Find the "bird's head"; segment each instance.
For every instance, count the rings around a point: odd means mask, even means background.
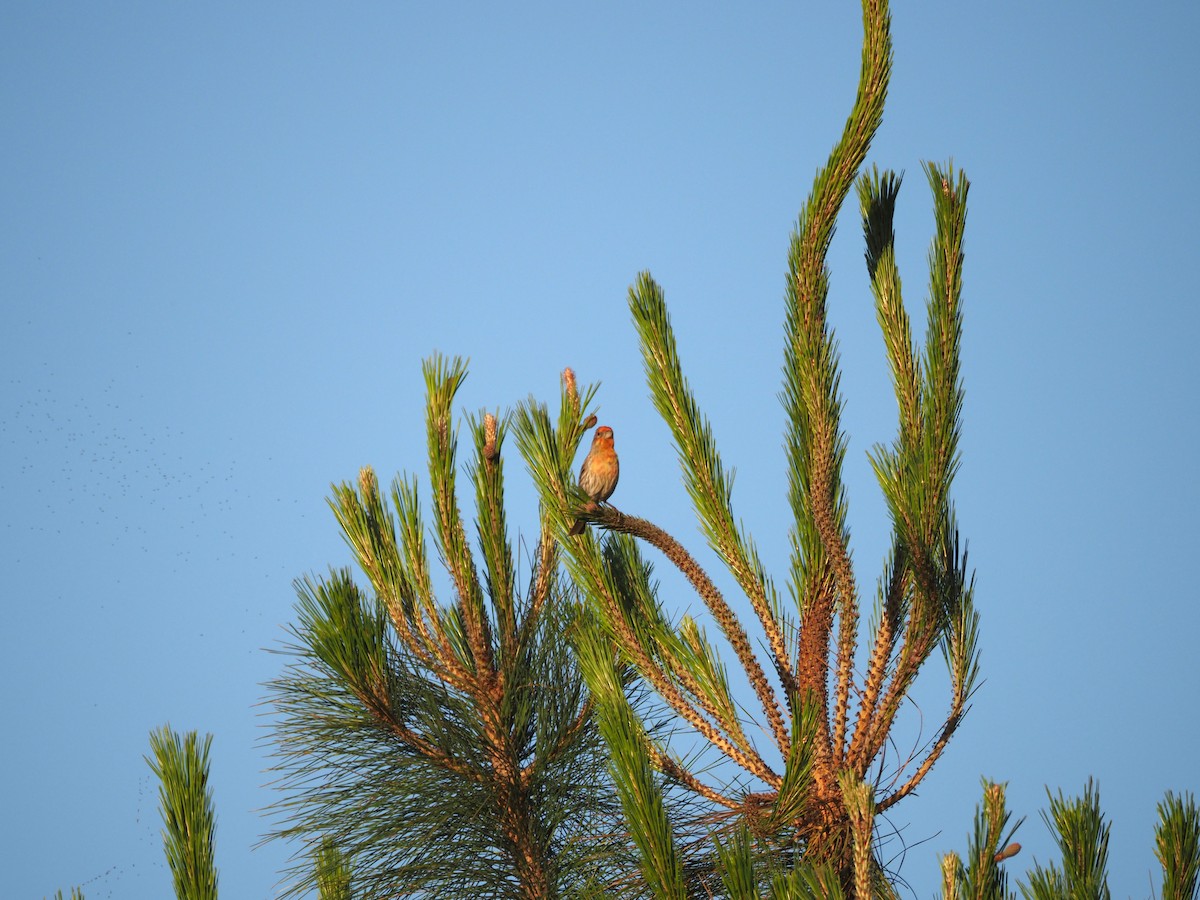
[[[603,443],[611,445],[614,439],[613,429],[608,426],[600,426],[596,431],[592,442],[599,444]]]

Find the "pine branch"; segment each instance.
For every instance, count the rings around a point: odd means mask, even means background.
[[[1163,801],[1158,806],[1159,821],[1155,830],[1155,853],[1163,867],[1162,900],[1197,900],[1200,896],[1200,814],[1193,796],[1189,793],[1179,797],[1168,791]]]
[[[852,741],[846,762],[860,777],[864,777],[872,759],[880,748],[872,742],[872,729],[876,728],[876,710],[898,639],[902,636],[911,585],[903,546],[895,545],[881,581],[881,595],[879,599],[877,620],[871,630],[876,634],[875,645],[869,660]]]
[[[805,618],[802,628],[818,628],[812,640],[801,641],[801,652],[825,654],[834,611],[823,607],[834,599],[825,591],[827,566],[837,588],[840,623],[832,757],[842,759],[857,620],[857,600],[845,526],[846,508],[840,473],[846,445],[839,426],[841,405],[836,345],[826,319],[828,274],[825,263],[837,216],[881,120],[891,68],[891,42],[887,2],[863,3],[864,39],[858,97],[844,130],[826,165],[817,173],[809,199],[793,233],[789,255],[783,400],[789,422],[786,437],[790,502],[796,519],[793,534],[792,584]],[[797,667],[814,677],[826,668],[811,657]],[[809,682],[801,688],[824,691],[824,685]]]
[[[615,644],[666,703],[719,751],[756,777],[775,782],[779,779],[744,736],[738,719],[729,715],[733,701],[704,690],[692,673],[678,663],[681,645],[644,584],[635,591],[631,582],[622,591],[616,579],[616,570],[637,574],[637,580],[645,581],[639,561],[626,555],[632,552],[632,544],[609,558],[591,533],[586,532],[564,543],[565,561],[573,580],[597,611]],[[578,427],[569,417],[559,429],[552,426],[545,406],[531,402],[519,406],[515,422],[517,439],[549,516],[565,532],[576,517],[608,525],[611,507],[585,506],[586,499],[570,479],[571,467],[563,451],[572,445],[563,438],[562,427],[571,435]],[[614,571],[613,562],[625,561]],[[694,572],[701,572],[692,560]]]
[[[504,487],[503,466],[499,463],[507,424],[493,413],[487,413],[482,417],[469,417],[470,428],[475,442],[475,458],[468,467],[468,474],[475,487],[477,518],[477,536],[484,561],[487,580],[487,595],[494,599],[499,634],[502,641],[501,656],[510,659],[514,649],[513,642],[517,629],[511,546],[509,539],[504,504]]]
[[[983,780],[984,795],[983,802],[976,807],[973,833],[970,838],[966,864],[954,852],[943,857],[943,900],[1008,900],[1007,876],[1001,864],[1021,851],[1021,845],[1013,842],[1012,838],[1023,819],[1009,826],[1011,816],[1005,806],[1005,785]]]
[[[891,172],[880,173],[876,167],[870,174],[862,174],[857,184],[866,250],[865,256],[876,305],[876,313],[883,335],[900,412],[900,428],[894,455],[908,460],[920,445],[921,425],[921,399],[919,366],[913,350],[909,320],[903,304],[900,278],[895,259],[894,209],[902,178]],[[899,542],[893,549],[889,573],[885,575],[886,588],[875,633],[875,645],[869,663],[848,760],[861,777],[869,766],[868,740],[887,667],[903,626],[902,606],[907,592],[907,555],[904,544]],[[876,451],[883,464],[884,451]]]
[[[661,289],[646,272],[641,274],[629,294],[630,307],[639,331],[647,380],[655,405],[671,429],[685,482],[710,545],[721,556],[748,598],[764,629],[778,676],[787,696],[795,696],[797,684],[782,632],[792,628],[775,600],[775,590],[759,561],[752,543],[733,523],[731,482],[726,478],[709,423],[701,413],[681,369],[676,344]],[[789,741],[786,731],[771,720],[778,745],[786,756]],[[760,692],[758,697],[769,717],[778,702]]]
[[[163,836],[164,849],[172,875],[176,896],[182,900],[216,900],[218,875],[214,859],[215,815],[209,783],[209,753],[213,737],[207,734],[202,742],[194,730],[182,735],[165,726],[151,733],[150,740],[153,757],[145,759],[160,781],[161,811],[164,825]]]
[[[662,529],[645,519],[624,515],[610,505],[597,512],[592,519],[597,525],[644,540],[661,551],[688,580],[707,607],[733,649],[766,714],[778,747],[786,755],[790,750],[790,739],[778,703],[750,644],[749,637],[730,607],[704,570],[679,542]]]
[[[677,641],[646,584],[636,592],[619,590],[613,576],[614,570],[638,571],[637,561],[628,559],[621,566],[613,567],[613,555],[602,556],[597,550],[592,536],[585,534],[567,552],[568,568],[599,612],[616,645],[667,704],[720,752],[751,774],[775,786],[780,780],[746,738],[737,719],[729,715],[735,707],[729,697],[710,697],[671,651]],[[626,555],[634,548],[631,543],[624,548]],[[639,602],[626,606],[631,600]]]
[[[477,769],[457,758],[410,726],[405,705],[397,706],[384,620],[354,583],[349,570],[333,571],[328,580],[305,579],[295,583],[301,601],[298,608],[299,625],[294,633],[328,671],[336,677],[372,717],[401,744],[451,774],[469,780],[482,783],[486,778]]]
[[[684,765],[669,755],[666,751],[651,743],[647,748],[655,767],[669,779],[684,786],[689,790],[711,802],[730,810],[742,810],[742,803],[705,784]]]
[[[582,629],[578,634],[577,647],[582,668],[597,709],[600,728],[611,753],[610,767],[633,839],[637,847],[643,875],[657,898],[673,898],[684,900],[688,895],[682,864],[660,787],[647,751],[650,742],[641,723],[629,705],[621,680],[613,663],[611,648],[594,629]]]
[[[399,552],[394,558],[396,567],[405,573],[407,586],[413,595],[397,612],[394,590],[390,584],[371,580],[375,589],[386,602],[401,636],[417,634],[423,651],[412,641],[405,638],[407,644],[419,655],[428,654],[431,665],[455,659],[448,639],[441,626],[441,610],[433,590],[428,554],[425,543],[425,527],[416,479],[397,476],[393,481],[390,495],[394,507],[399,536]],[[378,488],[374,473],[367,467],[363,471],[370,474],[368,479],[359,478],[363,496],[378,495]],[[457,681],[466,684],[467,671],[455,660],[451,668]],[[381,497],[375,502],[391,528],[392,517]],[[369,577],[372,571],[364,566]]]
[[[881,329],[898,404],[900,424],[897,449],[911,453],[919,447],[922,429],[922,370],[913,346],[910,321],[904,305],[900,276],[895,256],[894,212],[902,177],[891,171],[880,172],[873,166],[871,173],[861,175],[857,184],[866,250],[865,256],[876,308],[876,317]]]
[[[722,843],[718,836],[714,836],[722,882],[730,900],[759,900],[760,894],[754,863],[755,856],[754,849],[748,829],[743,825],[735,830],[732,840],[727,843]]]
[[[358,490],[347,484],[335,485],[330,504],[347,540],[377,593],[386,605],[398,635],[412,653],[440,679],[460,690],[467,690],[474,676],[456,652],[450,635],[446,633],[444,617],[434,598],[423,540],[424,535],[415,484],[396,480],[393,492],[404,550],[398,547],[396,529],[390,508],[381,495],[377,479],[372,469],[365,467],[360,471]]]
[[[315,860],[317,889],[319,900],[352,900],[351,879],[351,872],[345,856],[330,839],[326,838],[320,845]]]
[[[859,898],[872,898],[872,836],[876,811],[870,785],[856,777],[851,770],[843,770],[839,775],[839,784],[849,818],[853,840],[853,859],[855,896]]]
[[[375,593],[360,592],[347,571],[303,583],[293,665],[273,686],[282,781],[291,796],[277,807],[287,824],[276,836],[331,840],[356,866],[356,894],[386,897],[402,891],[442,896],[510,897],[545,900],[599,879],[616,880],[626,864],[617,837],[615,795],[604,773],[604,753],[578,670],[561,638],[567,623],[553,527],[545,517],[539,523],[541,539],[526,597],[516,596],[516,571],[504,508],[503,451],[506,423],[493,413],[469,418],[475,451],[467,467],[475,491],[478,568],[458,502],[456,440],[450,405],[467,371],[461,361],[436,357],[424,366],[435,545],[454,586],[454,602],[444,607],[434,598],[416,481],[397,477],[388,503],[371,468],[362,469],[357,485],[336,486],[330,504]],[[315,886],[312,867],[296,867],[289,896]]]
[[[956,535],[953,542],[947,537],[945,545],[949,551],[940,574],[940,592],[950,616],[941,635],[941,646],[951,677],[951,700],[949,712],[937,738],[916,770],[900,789],[880,803],[880,810],[889,808],[915,789],[938,760],[968,709],[967,703],[974,691],[978,672],[978,645],[979,617],[973,602],[974,585],[966,582],[966,554],[959,552]],[[876,727],[890,729],[896,706],[888,702]],[[914,679],[917,667],[910,667],[906,670]]]
[[[1107,884],[1107,852],[1110,828],[1100,809],[1098,787],[1089,778],[1082,798],[1066,799],[1060,791],[1057,797],[1048,793],[1051,810],[1042,816],[1060,848],[1062,868],[1052,863],[1047,870],[1037,865],[1029,874],[1029,886],[1021,885],[1022,894],[1027,898],[1070,897],[1084,897],[1108,900],[1111,896]]]
[[[916,361],[895,267],[892,219],[899,180],[891,173],[865,175],[859,183],[869,270],[899,406],[899,433],[892,448],[876,447],[870,457],[893,518],[896,538],[888,597],[883,605],[849,758],[856,770],[864,772],[883,745],[903,699],[933,649],[941,644],[952,673],[953,694],[948,719],[914,777],[880,805],[885,807],[908,795],[933,765],[960,721],[978,671],[977,637],[978,621],[965,580],[966,557],[959,554],[949,493],[956,467],[962,396],[960,369],[962,239],[968,183],[963,176],[932,165],[926,167],[934,191],[937,232],[931,252],[931,284],[924,366]],[[903,637],[887,689],[883,691],[887,663],[899,636]],[[903,625],[893,616],[903,609]],[[904,585],[913,585],[911,600]]]
[[[465,366],[459,359],[449,362],[436,355],[423,366],[427,389],[427,431],[429,451],[429,471],[434,497],[435,537],[455,586],[457,597],[456,612],[461,616],[470,657],[466,661],[483,685],[490,685],[497,675],[490,624],[483,605],[483,594],[468,545],[456,496],[456,434],[452,422],[451,403],[466,374]]]
[[[933,450],[929,473],[938,476],[933,486],[937,492],[930,506],[940,505],[948,494],[950,484],[958,465],[957,449],[962,405],[962,389],[960,377],[960,356],[962,317],[960,299],[962,286],[963,244],[969,183],[961,171],[956,173],[952,163],[944,168],[932,163],[924,166],[933,195],[937,234],[930,252],[930,292],[928,308],[928,331],[925,343],[925,395],[929,409],[926,420],[929,447]]]
[[[529,590],[530,602],[525,617],[526,622],[534,621],[547,600],[559,557],[559,546],[553,535],[549,523],[544,521],[537,546],[536,563],[533,574],[533,582]]]

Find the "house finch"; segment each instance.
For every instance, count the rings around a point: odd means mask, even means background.
[[[613,430],[607,426],[601,426],[596,430],[590,450],[581,467],[579,485],[595,502],[603,502],[609,498],[617,485],[619,474],[619,462],[614,448]],[[568,534],[575,535],[581,534],[586,529],[586,522],[576,519]]]

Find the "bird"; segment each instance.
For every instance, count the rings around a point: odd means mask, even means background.
[[[619,476],[619,460],[614,448],[614,437],[612,427],[600,426],[595,432],[591,447],[581,467],[579,479],[579,485],[594,502],[602,502],[607,500],[615,490]],[[577,518],[568,533],[573,536],[583,533],[587,523]]]

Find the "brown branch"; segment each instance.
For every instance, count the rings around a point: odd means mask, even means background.
[[[537,549],[537,558],[529,592],[529,602],[519,626],[517,645],[522,646],[527,645],[531,634],[537,627],[554,582],[559,552],[559,546],[553,535],[553,531],[548,520],[544,519],[541,526],[541,532]]]
[[[353,688],[357,697],[367,710],[398,739],[431,762],[467,780],[479,783],[484,781],[484,775],[476,769],[461,762],[406,726],[395,717],[388,700],[386,687],[380,683],[369,687],[355,684]]]
[[[489,763],[495,782],[501,827],[509,844],[508,849],[518,873],[520,896],[529,900],[547,900],[551,895],[549,880],[543,864],[543,853],[539,851],[534,833],[535,825],[529,806],[527,783],[518,760],[519,755],[514,745],[511,733],[505,728],[499,704],[503,698],[493,695],[477,698],[476,708],[480,711],[484,727],[484,738]]]
[[[711,801],[732,810],[738,810],[742,805],[737,801],[727,797],[714,789],[702,783],[689,771],[650,741],[648,749],[654,763],[664,774],[682,784],[689,789]]]
[[[538,546],[538,558],[536,579],[532,590],[530,607],[527,616],[528,621],[536,620],[546,602],[553,579],[558,552],[558,545],[553,536],[553,532],[548,521],[543,521]]]
[[[605,582],[602,572],[595,568],[598,558],[593,554],[579,556],[580,562],[592,568],[590,574],[593,584],[601,586],[596,592],[605,610],[607,621],[615,632],[622,652],[628,655],[642,675],[666,702],[713,746],[745,770],[776,788],[781,784],[782,780],[765,762],[752,746],[741,747],[735,744],[692,705],[680,692],[671,676],[655,662],[625,620],[620,604],[604,586]],[[613,514],[620,516],[614,509]]]
[[[898,635],[899,622],[896,615],[900,607],[907,582],[906,571],[902,559],[898,557],[893,563],[892,577],[882,606],[874,650],[868,665],[868,670],[852,741],[847,757],[848,761],[860,778],[864,777],[874,753],[867,754],[870,736],[874,727],[875,713],[887,671],[887,664],[891,657]]]
[[[796,252],[793,274],[795,299],[789,315],[790,344],[788,351],[794,361],[809,360],[807,386],[796,385],[807,399],[796,398],[807,407],[807,418],[817,431],[810,437],[812,517],[832,565],[841,598],[841,613],[833,754],[840,758],[843,750],[856,630],[857,600],[848,552],[834,516],[836,417],[836,365],[825,316],[828,277],[825,260],[838,213],[869,147],[871,135],[880,122],[890,71],[890,39],[886,3],[864,3],[864,39],[858,99],[826,167],[818,173],[808,207],[803,215],[804,231],[793,238]],[[825,384],[816,383],[820,373],[829,373],[833,380]],[[819,693],[826,695],[826,685],[820,684]],[[792,453],[804,448],[793,444]]]
[[[457,606],[462,615],[475,674],[490,684],[497,678],[497,667],[493,652],[491,628],[482,608],[482,590],[469,549],[455,492],[455,459],[453,430],[450,422],[448,404],[440,404],[430,395],[427,416],[427,432],[430,445],[430,474],[438,533],[443,553],[443,560],[454,584],[457,597]]]
[[[777,745],[786,759],[790,749],[790,737],[774,692],[753,651],[746,632],[721,594],[698,563],[674,537],[647,520],[623,514],[609,506],[601,510],[595,521],[601,526],[643,539],[663,552],[696,590],[729,641],[767,716]]]
[[[910,619],[909,624],[893,675],[869,730],[867,740],[862,749],[863,758],[867,766],[880,750],[890,731],[903,699],[916,677],[922,664],[932,651],[934,644],[931,633],[927,628],[919,627]]]
[[[829,726],[827,680],[829,663],[828,648],[833,619],[835,600],[831,574],[826,563],[825,571],[820,576],[812,576],[812,583],[807,587],[799,633],[797,670],[800,682],[801,696],[817,703],[816,726],[816,746],[814,750],[814,776],[823,795],[829,796],[836,792],[836,767],[833,763]]]
[[[543,754],[538,754],[526,765],[521,770],[521,783],[523,788],[528,786],[535,772],[543,768],[551,762],[572,743],[588,722],[593,710],[593,700],[589,697],[582,705],[579,713],[571,724],[562,733],[554,745]]]
[[[456,661],[450,645],[438,622],[435,634],[430,634],[418,604],[435,611],[436,605],[432,595],[420,534],[414,535],[403,525],[408,521],[402,518],[402,543],[405,553],[402,565],[407,564],[409,572],[385,568],[386,559],[400,559],[395,536],[384,524],[387,514],[379,493],[377,479],[371,467],[364,467],[359,474],[359,495],[345,487],[337,492],[339,502],[334,509],[344,533],[352,545],[360,565],[385,605],[398,637],[420,661],[443,680],[460,688],[470,685],[470,676]],[[411,618],[416,620],[420,638],[413,632]]]
[[[858,612],[857,590],[845,534],[836,522],[834,490],[834,446],[837,434],[822,426],[815,437],[811,498],[813,519],[830,563],[838,590],[839,625],[833,742],[833,757],[839,764],[843,758],[853,660],[855,650]]]
[[[382,576],[377,560],[372,557],[372,567],[366,571],[378,594],[383,598],[398,636],[423,664],[441,680],[461,690],[467,690],[473,681],[471,673],[459,661],[440,621],[438,606],[430,588],[428,571],[423,553],[417,552],[406,540],[404,544],[406,552],[405,557],[413,576],[410,580],[414,589],[416,603],[406,605],[402,597],[397,596],[390,581]],[[411,629],[415,622],[417,634]],[[412,537],[405,531],[405,538]]]
[[[423,532],[420,523],[403,514],[398,516],[400,529],[398,545],[393,536],[382,554],[396,557],[403,572],[395,572],[395,579],[385,571],[374,546],[362,546],[356,541],[352,541],[362,566],[386,606],[398,636],[417,658],[442,680],[460,690],[467,690],[472,682],[472,675],[459,660],[441,623],[439,607],[432,590]],[[373,505],[380,505],[377,482],[373,471],[367,466],[360,473],[360,484],[364,500],[370,498]],[[397,579],[401,582],[400,589],[410,591],[412,596],[401,596],[397,589]],[[348,536],[352,533],[343,526]]]
[[[928,543],[922,540],[909,515],[903,513],[903,522],[896,525],[904,556],[896,559],[897,572],[906,559],[915,594],[908,605],[903,642],[893,674],[881,705],[876,705],[871,723],[866,732],[866,740],[859,748],[857,760],[865,767],[881,748],[905,694],[934,647],[940,632],[939,619],[931,621],[930,616],[939,602],[936,586],[935,565]],[[893,588],[897,584],[893,576]]]
[[[957,697],[950,714],[943,726],[936,741],[926,758],[910,779],[896,791],[878,805],[878,811],[882,812],[902,799],[914,790],[937,761],[945,747],[953,735],[965,712],[963,708],[965,697]]]
[[[458,607],[462,614],[477,676],[493,680],[496,674],[497,668],[492,648],[490,623],[482,613],[481,590],[473,563],[470,559],[457,507],[453,503],[453,498],[438,496],[439,510],[438,520],[441,527],[441,539],[445,552],[445,562],[455,586]],[[462,553],[465,559],[458,558],[458,552]]]

